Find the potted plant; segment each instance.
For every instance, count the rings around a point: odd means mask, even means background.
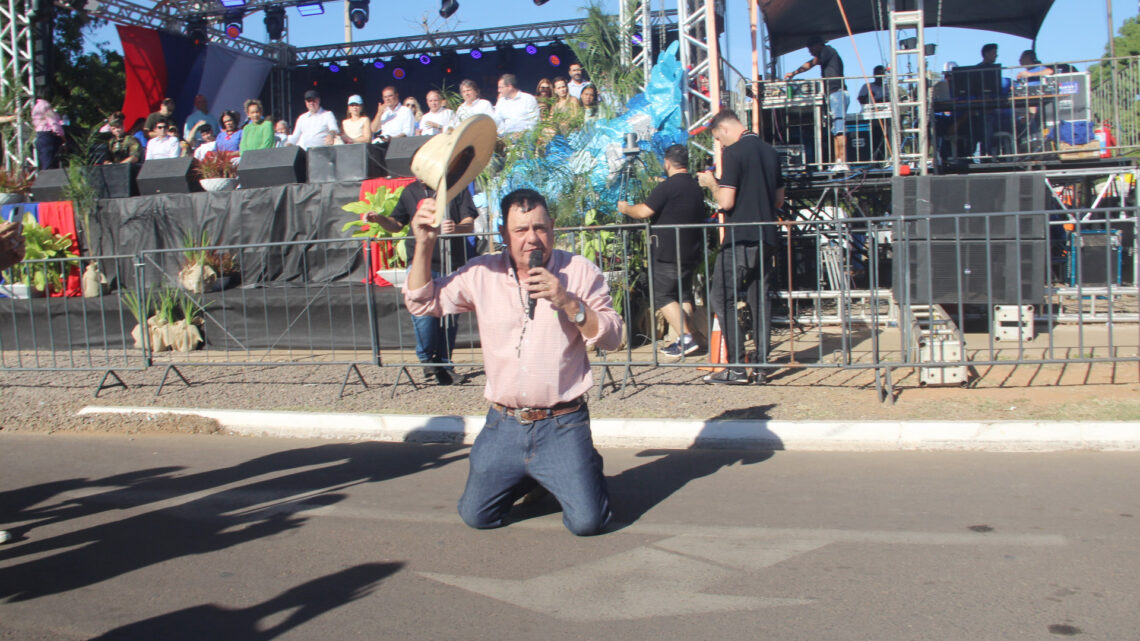
[[[30,213],[26,213],[22,222],[23,235],[25,240],[25,256],[24,261],[12,267],[10,272],[14,280],[23,285],[27,295],[41,295],[48,292],[62,290],[64,273],[72,265],[67,262],[58,262],[36,263],[32,261],[41,260],[78,257],[70,249],[74,241],[70,236],[57,234],[48,227],[40,226]],[[20,297],[16,282],[9,285],[15,297]]]
[[[195,174],[199,177],[199,181],[204,191],[226,191],[234,189],[237,184],[237,167],[236,162],[239,156],[237,152],[227,151],[215,151],[206,154],[202,160],[196,161]]]
[[[0,170],[0,205],[22,202],[27,201],[27,196],[31,189],[34,179],[25,169],[13,169],[11,170]]]
[[[239,282],[240,272],[237,258],[232,252],[216,249],[206,250],[205,264],[215,271],[217,278],[211,291],[220,291],[234,286]]]
[[[341,209],[357,215],[358,219],[344,223],[341,232],[356,228],[351,237],[371,239],[377,241],[391,237],[406,236],[407,225],[397,233],[390,233],[378,224],[373,224],[364,220],[365,215],[372,214],[390,216],[398,203],[404,187],[391,190],[382,186],[377,191],[365,195],[363,200],[343,205]],[[407,262],[407,250],[404,241],[399,241],[395,246],[389,265],[389,269],[378,270],[378,276],[397,286],[403,283]]]
[[[183,236],[183,264],[178,274],[178,281],[181,286],[191,293],[200,294],[213,290],[216,281],[219,273],[210,265],[208,260],[210,252],[206,249],[211,245],[208,232],[203,231],[200,237],[196,238],[188,233]]]
[[[205,307],[184,291],[173,288],[165,288],[153,294],[149,292],[143,301],[132,291],[125,291],[122,296],[124,304],[135,318],[137,323],[132,332],[136,348],[143,348],[142,329],[145,323],[149,347],[152,352],[172,350],[177,351],[189,351],[200,348],[204,343],[201,327],[204,322],[201,315]]]

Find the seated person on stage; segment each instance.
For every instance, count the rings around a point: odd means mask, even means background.
[[[242,129],[238,128],[239,121],[238,114],[232,110],[223,111],[220,121],[222,127],[222,131],[216,135],[216,151],[239,152],[242,133]]]
[[[112,119],[108,124],[110,132],[110,138],[106,141],[107,157],[103,164],[113,164],[118,163],[127,164],[139,162],[142,158],[143,150],[137,139],[132,136],[126,134],[123,121],[120,114],[119,118]]]
[[[278,120],[274,125],[274,137],[276,141],[276,147],[282,147],[287,144],[287,140],[290,134],[287,121],[283,120]]]
[[[857,99],[861,105],[867,105],[872,103],[872,99],[875,104],[881,104],[885,102],[885,95],[883,82],[885,74],[885,67],[878,65],[873,70],[873,78],[872,82],[864,84],[859,93]]]
[[[382,101],[375,116],[372,121],[372,129],[382,139],[389,139],[399,137],[409,137],[415,135],[415,115],[413,110],[400,103],[400,96],[397,89],[393,86],[385,86],[382,91]]]
[[[250,150],[268,149],[276,146],[273,123],[269,120],[264,118],[264,109],[262,103],[255,99],[245,101],[244,108],[248,121],[243,128],[239,147],[239,151],[243,153]]]
[[[820,36],[812,36],[807,39],[806,45],[813,58],[794,70],[785,74],[785,80],[789,80],[796,75],[807,71],[816,66],[821,66],[821,77],[825,79],[825,91],[828,95],[835,164],[829,170],[837,173],[849,171],[846,162],[846,140],[845,117],[848,99],[845,89],[843,62],[834,48],[826,45]]]
[[[166,121],[159,121],[154,124],[151,131],[154,135],[147,144],[145,160],[177,158],[184,154],[180,139],[173,133],[174,127]]]
[[[333,145],[335,137],[339,134],[339,128],[334,116],[331,112],[322,108],[319,93],[314,90],[309,90],[304,94],[307,111],[298,117],[292,134],[286,138],[285,145],[297,145],[306,150],[311,147]]]
[[[460,84],[460,92],[464,102],[456,109],[456,118],[448,129],[454,129],[458,124],[475,115],[482,114],[494,118],[494,107],[490,102],[480,97],[480,91],[478,85],[473,80],[465,79]]]
[[[1017,80],[1023,80],[1029,85],[1039,85],[1042,77],[1050,76],[1054,74],[1054,69],[1044,65],[1038,60],[1036,53],[1032,50],[1024,50],[1019,59],[1019,64],[1025,68],[1016,75]]]
[[[363,98],[359,95],[351,95],[347,102],[347,116],[342,122],[342,130],[341,139],[345,144],[368,143],[372,140],[372,133],[371,119],[363,113]]]
[[[195,126],[198,132],[202,141],[194,150],[193,154],[195,159],[201,161],[205,159],[208,154],[216,151],[217,140],[210,125],[203,122]]]
[[[429,111],[423,114],[419,121],[418,130],[418,135],[435,135],[441,133],[451,125],[454,118],[454,112],[448,108],[440,92],[435,90],[431,90],[425,95]]]

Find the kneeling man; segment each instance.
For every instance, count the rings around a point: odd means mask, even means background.
[[[487,379],[484,396],[491,402],[486,421],[471,450],[469,477],[458,507],[462,519],[473,528],[502,527],[513,503],[539,485],[550,491],[562,505],[564,525],[577,536],[598,533],[612,516],[601,458],[593,446],[586,395],[593,383],[587,348],[616,349],[620,343],[621,317],[613,309],[609,289],[599,268],[580,256],[553,248],[554,230],[544,197],[532,190],[519,189],[502,198],[500,235],[508,242],[504,253],[477,257],[452,274],[432,279],[429,261],[440,230],[434,226],[436,201],[423,200],[411,223],[418,247],[404,288],[405,302],[412,315],[439,315],[476,311]]]

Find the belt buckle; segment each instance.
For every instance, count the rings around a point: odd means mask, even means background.
[[[515,419],[521,424],[531,424],[543,417],[535,418],[529,418],[532,412],[542,412],[543,410],[536,408],[527,407],[525,408],[519,408],[515,410]]]

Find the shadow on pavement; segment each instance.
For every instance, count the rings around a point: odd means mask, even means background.
[[[338,607],[371,594],[379,582],[403,568],[404,563],[372,563],[355,566],[305,583],[291,589],[270,600],[246,608],[230,609],[213,604],[201,605],[173,612],[121,627],[96,637],[94,641],[200,641],[208,639],[215,641],[268,641]],[[264,620],[277,614],[290,613],[278,623],[265,625]]]
[[[179,476],[173,473],[180,468],[159,468],[95,480],[73,479],[10,491],[0,495],[0,512],[8,522],[34,521],[11,529],[18,542],[0,548],[0,562],[9,563],[27,555],[38,558],[0,568],[0,601],[22,601],[85,587],[141,568],[188,555],[208,553],[303,526],[307,519],[301,512],[341,502],[351,486],[380,482],[442,466],[466,458],[462,445],[416,445],[370,442],[328,444],[273,453],[228,467]],[[127,511],[125,517],[47,538],[27,537],[28,531],[48,524],[97,514]],[[121,487],[41,507],[34,507],[58,492],[117,484]]]

